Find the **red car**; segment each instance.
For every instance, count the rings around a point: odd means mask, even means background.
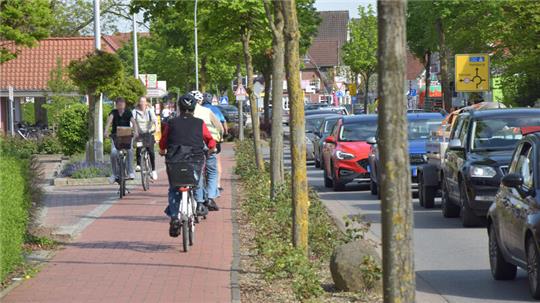
[[[339,119],[330,135],[325,139],[325,143],[323,147],[324,179],[324,183],[326,187],[333,187],[335,191],[340,191],[345,189],[346,184],[355,181],[360,182],[369,181],[368,157],[370,150],[370,146],[366,141],[368,138],[376,136],[377,128],[377,115],[358,115],[354,116],[345,116]]]

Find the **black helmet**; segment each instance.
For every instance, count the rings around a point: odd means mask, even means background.
[[[207,93],[207,92],[203,94],[203,103],[210,103],[211,105],[213,97],[214,96],[210,93]]]
[[[181,96],[178,101],[178,107],[183,111],[192,111],[195,109],[197,102],[197,100],[191,94],[188,94]]]

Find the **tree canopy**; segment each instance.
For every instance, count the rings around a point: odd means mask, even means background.
[[[35,46],[37,41],[47,37],[49,34],[49,30],[54,21],[50,7],[47,0],[34,0],[30,1],[22,0],[1,0],[0,5],[0,64],[16,57],[20,47],[31,47]]]

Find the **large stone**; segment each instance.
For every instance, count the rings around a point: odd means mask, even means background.
[[[363,240],[356,240],[336,247],[331,257],[330,268],[332,276],[336,289],[344,291],[359,291],[368,288],[368,286],[364,278],[364,274],[361,269],[362,264],[366,256],[371,256],[380,266],[381,262],[376,250],[370,242]]]

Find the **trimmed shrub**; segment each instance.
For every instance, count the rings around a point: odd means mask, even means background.
[[[88,133],[87,124],[88,110],[87,106],[83,104],[73,104],[61,112],[60,116],[60,120],[58,133],[58,137],[62,146],[62,149],[65,155],[72,155],[78,152],[81,152],[85,150],[86,143],[88,139]]]
[[[62,146],[58,138],[54,136],[47,136],[40,140],[38,144],[38,152],[41,154],[59,154],[63,152]]]
[[[5,138],[0,139],[0,154],[9,155],[14,156],[18,158],[27,159],[33,154],[38,154],[38,145],[36,141],[26,140],[19,138],[7,137],[3,137]]]

